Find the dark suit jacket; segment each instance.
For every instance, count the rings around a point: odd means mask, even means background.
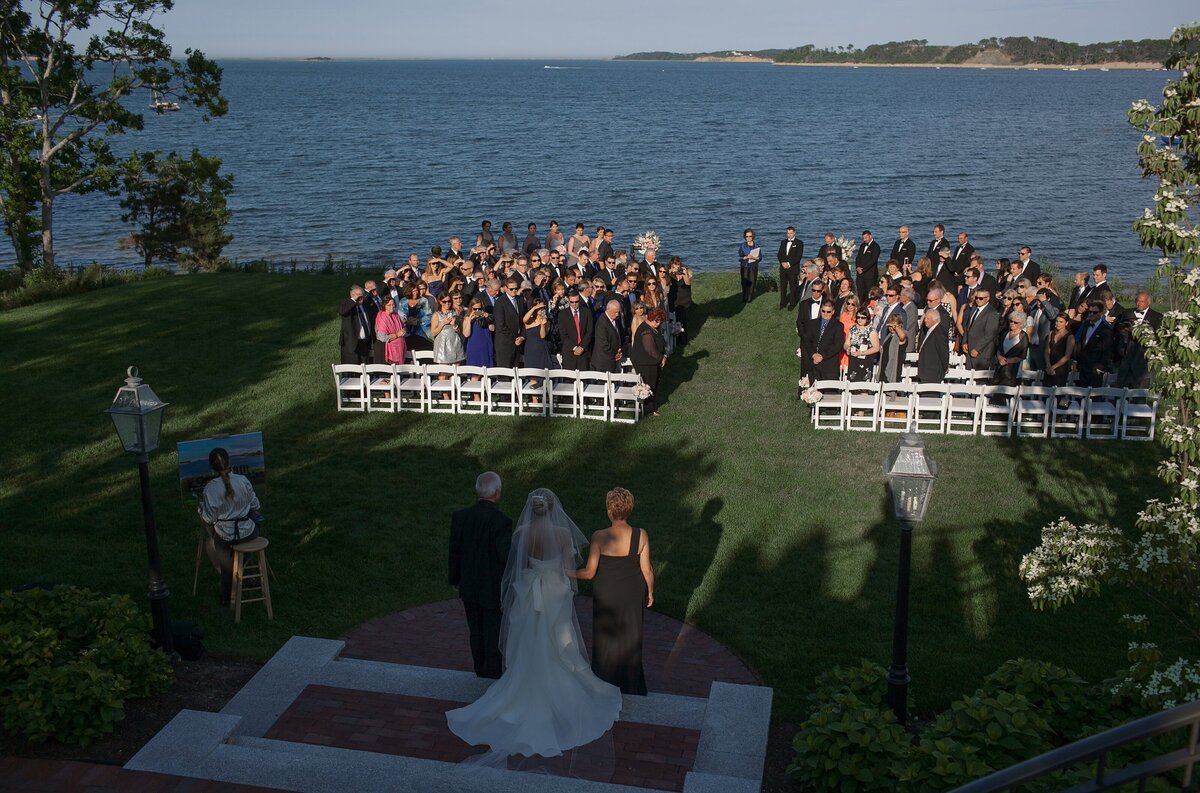
[[[855,268],[855,283],[861,282],[865,278],[868,285],[873,285],[878,279],[878,260],[881,254],[881,248],[873,239],[869,245],[860,244],[854,260]]]
[[[979,280],[978,286],[986,290],[992,295],[993,303],[997,302],[997,280],[992,274],[984,272]]]
[[[1089,323],[1085,323],[1080,327],[1076,351],[1076,358],[1080,372],[1094,373],[1098,370],[1105,369],[1112,359],[1114,340],[1114,331],[1108,322],[1102,320],[1088,341],[1087,336],[1087,330]]]
[[[933,262],[934,272],[933,279],[939,281],[946,290],[955,295],[961,286],[961,281],[958,274],[954,270],[953,265],[951,260],[946,260],[944,264],[935,259]]]
[[[795,271],[798,271],[803,258],[804,243],[798,237],[792,241],[791,250],[788,251],[788,241],[786,238],[780,242],[777,259],[780,264],[789,263]]]
[[[949,368],[949,345],[948,326],[945,321],[941,321],[931,329],[921,327],[918,355],[918,382],[923,383],[942,383]]]
[[[944,237],[939,240],[931,240],[928,246],[926,254],[936,269],[939,260],[938,251],[944,249],[951,250],[949,242]]]
[[[973,318],[971,314],[975,307],[968,307],[964,316],[965,333],[964,337],[967,348],[979,352],[977,357],[967,356],[967,368],[984,370],[995,367],[996,345],[999,333],[999,314],[990,303],[984,303],[985,308]]]
[[[971,258],[975,250],[969,242],[961,246],[953,246],[952,251],[951,261],[957,273],[962,274],[969,267]]]
[[[604,282],[607,288],[612,289],[614,282],[618,280],[624,276],[623,268],[618,267],[613,270],[609,270],[601,268],[597,271],[599,276]]]
[[[592,345],[594,322],[592,313],[584,303],[579,306],[579,333],[577,337],[574,319],[569,305],[558,312],[558,330],[562,345],[562,360],[564,368],[585,368],[590,362],[590,350]],[[577,360],[572,351],[575,346],[583,347],[584,351]]]
[[[449,549],[448,580],[450,585],[459,587],[459,597],[465,602],[491,609],[499,609],[501,604],[500,586],[509,553],[512,531],[512,520],[489,501],[480,500],[473,506],[452,513]]]
[[[1123,312],[1117,322],[1117,329],[1126,326],[1131,328],[1137,321],[1136,312],[1136,308],[1130,308]],[[1161,313],[1149,307],[1144,318],[1144,322],[1148,324],[1156,331],[1160,328],[1163,316]]]
[[[805,347],[805,353],[811,363],[813,355],[820,354],[824,358],[820,364],[813,364],[813,375],[815,380],[828,379],[837,379],[840,353],[843,351],[845,330],[840,320],[835,316],[829,320],[823,334],[821,332],[821,322],[819,318],[809,330],[810,335]]]
[[[515,338],[522,335],[521,319],[526,309],[523,300],[519,297],[517,298],[518,308],[514,308],[512,302],[507,295],[502,295],[497,298],[494,312],[495,322],[495,339],[497,347],[510,348],[515,345]]]
[[[597,247],[598,262],[602,262],[614,254],[613,246],[605,240],[602,240]]]
[[[339,305],[339,313],[341,317],[341,326],[339,344],[343,358],[363,357],[370,356],[375,332],[372,313],[364,301],[364,307],[367,311],[368,326],[363,326],[357,304],[349,298],[344,298]],[[365,332],[365,338],[360,339],[360,328]]]
[[[1037,277],[1041,274],[1040,267],[1037,262],[1031,259],[1021,272],[1017,279],[1028,279],[1031,284],[1035,284]],[[1017,281],[1012,281],[1014,287]]]
[[[826,260],[826,256],[831,253],[836,256],[838,261],[844,260],[844,252],[837,244],[822,244],[818,252],[818,259],[823,266]]]
[[[909,303],[903,307],[906,319],[905,328],[907,339],[907,347],[905,352],[916,352],[918,343],[920,327],[917,312],[917,306],[913,303]]]
[[[594,371],[605,372],[619,372],[619,362],[614,358],[622,345],[620,334],[605,314],[597,318],[595,326],[590,369]]]
[[[904,241],[897,239],[892,246],[890,258],[896,260],[903,267],[906,258],[910,264],[915,264],[915,259],[916,247],[911,237]]]
[[[799,338],[807,351],[811,327],[819,327],[820,318],[819,311],[816,319],[811,319],[812,307],[815,303],[819,306],[820,305],[810,297],[799,302],[796,325]]]

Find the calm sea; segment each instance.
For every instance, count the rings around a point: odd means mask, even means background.
[[[870,227],[887,250],[900,223],[909,224],[922,251],[933,223],[944,222],[951,238],[962,229],[987,257],[1013,256],[1022,244],[1070,269],[1103,261],[1122,276],[1139,280],[1153,271],[1155,256],[1141,251],[1129,223],[1150,201],[1155,186],[1137,171],[1135,148],[1139,136],[1123,117],[1131,100],[1160,98],[1166,72],[794,68],[755,64],[499,61],[386,61],[332,62],[226,61],[224,89],[232,107],[229,116],[204,125],[193,110],[147,118],[147,130],[122,140],[122,148],[203,149],[236,176],[230,255],[240,259],[393,261],[459,234],[471,241],[481,219],[512,222],[522,238],[526,222],[558,220],[568,235],[575,221],[615,227],[620,248],[642,229],[657,229],[667,250],[700,269],[732,269],[742,229],[750,225],[771,245],[791,223],[814,252],[824,231],[854,236]],[[62,199],[57,224],[61,256],[72,263],[128,261],[116,244],[126,230],[111,199],[91,196]]]

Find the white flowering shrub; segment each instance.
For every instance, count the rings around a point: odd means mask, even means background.
[[[1137,150],[1143,173],[1158,180],[1153,204],[1132,224],[1144,246],[1160,252],[1157,274],[1167,287],[1168,305],[1157,333],[1145,322],[1134,329],[1154,375],[1154,389],[1162,395],[1163,413],[1159,422],[1158,440],[1168,454],[1156,473],[1173,488],[1170,502],[1149,501],[1130,532],[1094,523],[1078,526],[1063,518],[1042,529],[1041,544],[1023,558],[1019,569],[1034,608],[1052,610],[1111,585],[1136,590],[1174,617],[1194,645],[1200,638],[1200,394],[1200,152],[1200,24],[1177,27],[1172,36],[1173,54],[1166,65],[1178,71],[1178,79],[1167,82],[1159,107],[1143,99],[1133,103],[1127,117],[1143,134]],[[1111,690],[1114,700],[1138,702],[1144,708],[1167,708],[1200,698],[1200,661],[1181,658],[1170,661],[1155,643],[1130,641],[1127,648],[1128,668],[1119,673]],[[1141,633],[1149,627],[1146,615],[1125,615],[1121,622],[1130,633]]]

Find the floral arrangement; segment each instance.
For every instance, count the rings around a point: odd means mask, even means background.
[[[648,230],[634,237],[633,244],[633,248],[644,255],[648,249],[661,250],[661,241],[659,236],[655,230]]]
[[[801,391],[801,399],[807,404],[814,405],[823,399],[823,393],[814,386],[811,386]]]
[[[643,383],[637,383],[632,390],[633,396],[640,401],[644,401],[654,394],[653,392],[647,384]]]
[[[839,236],[835,238],[834,244],[843,252],[843,258],[847,259],[851,259],[858,247],[858,242],[851,238],[844,236]]]

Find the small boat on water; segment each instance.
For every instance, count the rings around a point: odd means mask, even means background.
[[[151,96],[150,108],[159,113],[180,111],[180,107],[179,103],[171,101],[164,101],[161,96],[157,91],[152,91]]]

